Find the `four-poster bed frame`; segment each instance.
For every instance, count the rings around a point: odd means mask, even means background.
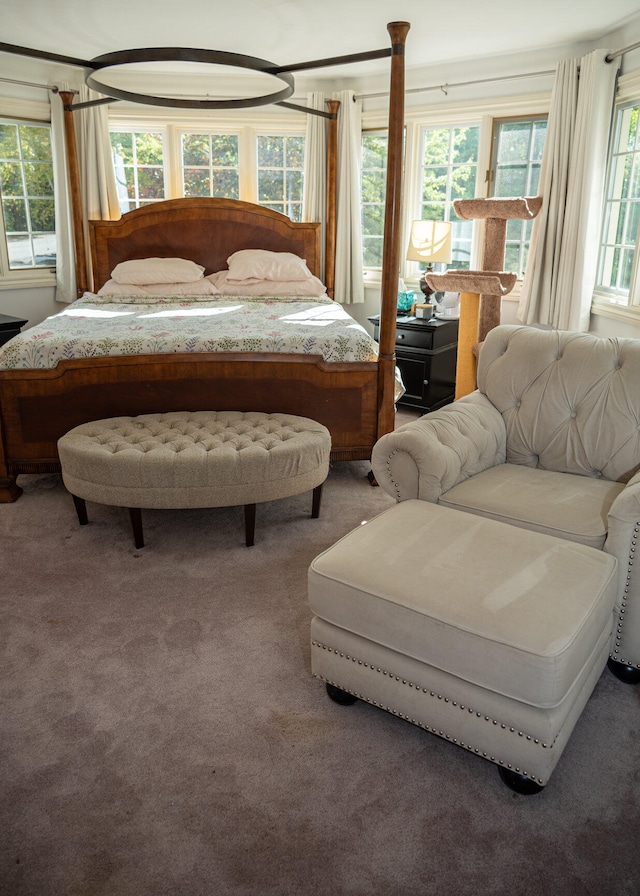
[[[52,369],[0,370],[0,502],[15,501],[22,492],[15,479],[19,474],[58,471],[57,439],[81,422],[105,417],[180,410],[225,409],[294,413],[314,418],[330,428],[333,460],[369,459],[374,443],[394,426],[395,330],[400,252],[402,157],[404,118],[404,46],[410,24],[398,21],[387,26],[391,39],[391,50],[359,55],[360,60],[388,54],[391,60],[387,179],[384,236],[379,354],[377,362],[326,363],[319,356],[238,353],[210,354],[140,355],[64,360]],[[114,265],[123,260],[163,255],[189,258],[207,267],[206,273],[225,268],[228,255],[240,248],[258,248],[293,252],[305,258],[313,274],[320,275],[320,224],[295,224],[283,215],[260,206],[234,200],[197,198],[163,201],[131,211],[117,221],[93,221],[90,227],[94,290],[106,282]],[[78,286],[82,293],[88,286],[71,95],[63,94],[75,231]],[[336,115],[339,104],[329,100],[328,173],[325,286],[333,297],[335,249]],[[355,56],[294,66],[288,70],[356,60]]]

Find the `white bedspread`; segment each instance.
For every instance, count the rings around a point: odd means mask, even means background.
[[[354,362],[377,360],[378,345],[362,326],[349,316],[341,305],[326,298],[311,301],[307,299],[203,297],[102,297],[87,293],[62,311],[18,335],[0,348],[0,369],[52,369],[63,359],[139,354],[213,352],[294,353],[321,355],[327,362]]]

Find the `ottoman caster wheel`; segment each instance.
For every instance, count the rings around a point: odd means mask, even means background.
[[[523,775],[517,773],[498,765],[498,771],[502,780],[511,790],[522,795],[531,795],[539,793],[544,789],[544,785],[540,785]]]
[[[329,697],[335,702],[340,705],[346,706],[353,705],[358,699],[354,696],[328,683],[326,685],[326,690]]]
[[[607,665],[610,671],[620,680],[628,684],[635,684],[640,683],[640,669],[622,663],[609,658]]]

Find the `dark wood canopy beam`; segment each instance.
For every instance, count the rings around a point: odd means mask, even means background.
[[[67,56],[40,50],[28,48],[0,42],[0,52],[3,52],[35,58],[45,59],[46,60],[90,69],[93,68],[92,62],[74,57]]]
[[[275,74],[287,73],[337,65],[354,63],[388,57],[392,54],[392,48],[386,48],[378,50],[346,55],[299,63],[286,66],[275,66],[269,69],[264,69],[267,73],[277,75]]]

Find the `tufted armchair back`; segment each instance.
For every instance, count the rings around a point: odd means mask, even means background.
[[[517,325],[500,325],[489,332],[481,349],[477,374],[478,388],[499,411],[505,421],[507,462],[554,471],[592,476],[625,483],[640,469],[640,340],[609,338],[563,331],[548,331]]]

